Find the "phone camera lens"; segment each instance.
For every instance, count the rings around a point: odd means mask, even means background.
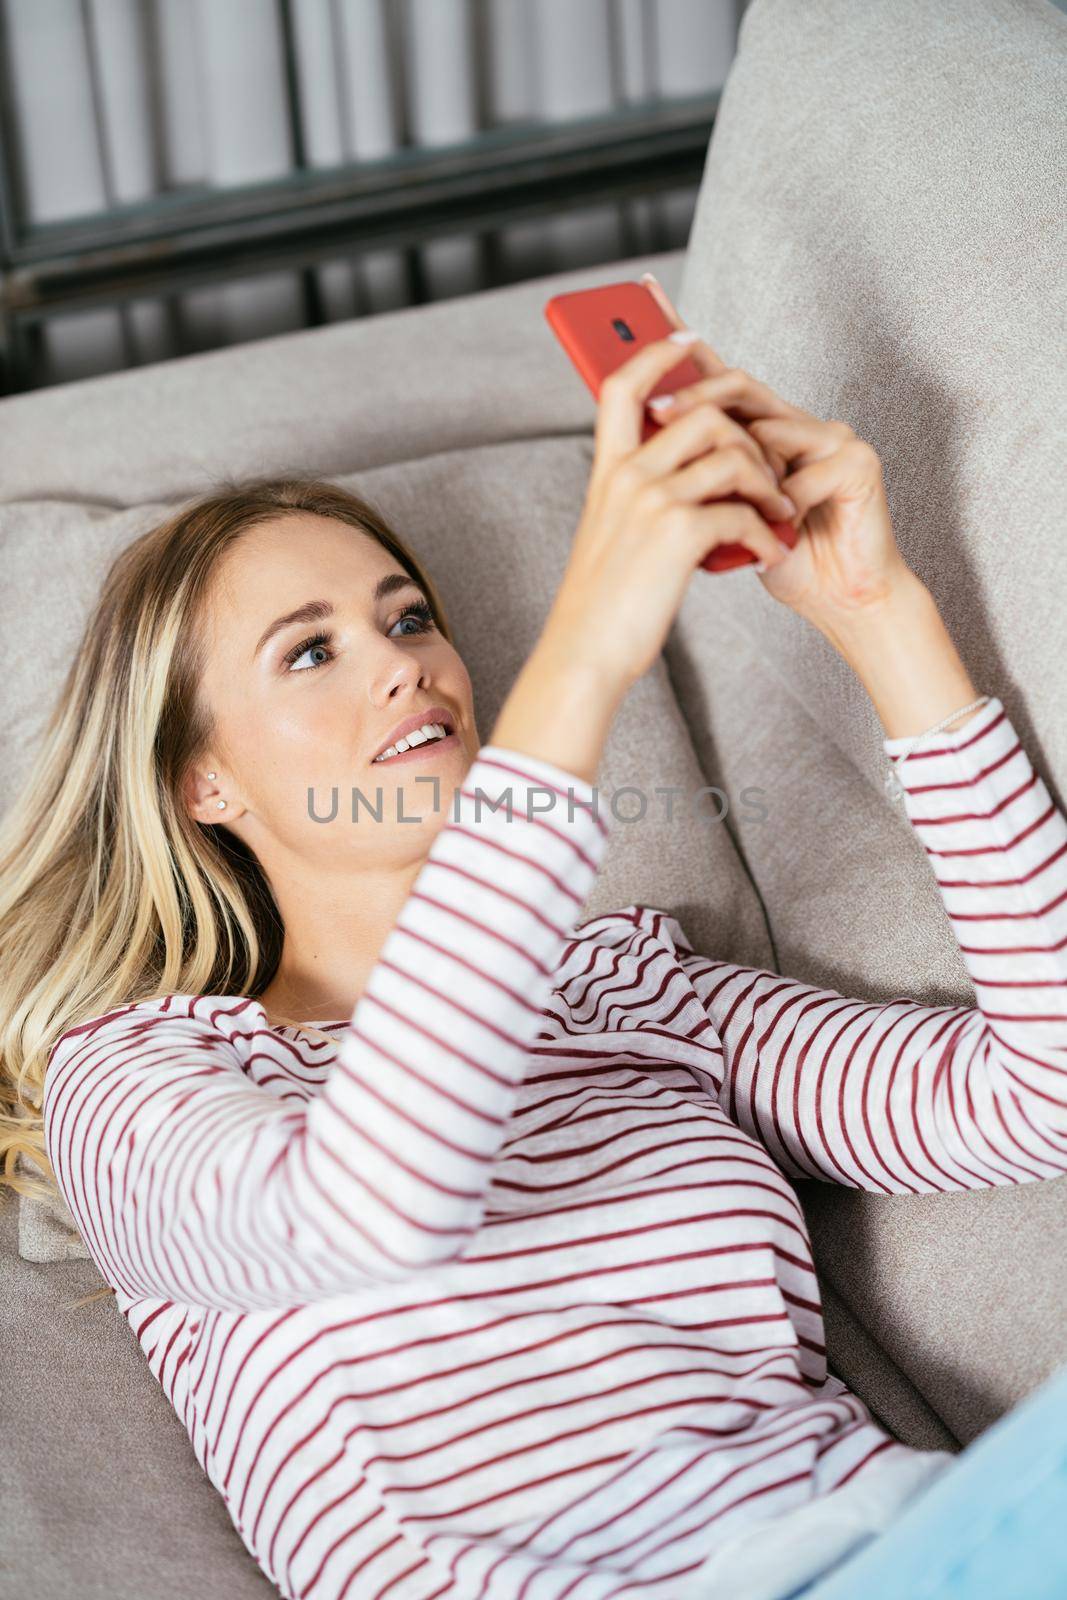
[[[634,342],[634,334],[625,321],[621,318],[614,318],[612,324],[616,331],[623,340],[629,342]]]

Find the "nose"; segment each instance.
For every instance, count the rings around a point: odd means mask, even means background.
[[[369,687],[369,698],[374,706],[385,706],[393,699],[417,689],[425,689],[430,684],[430,676],[425,663],[416,657],[413,652],[405,650],[399,641],[390,641],[396,648],[387,664],[376,678],[372,678]]]

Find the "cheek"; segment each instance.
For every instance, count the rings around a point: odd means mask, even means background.
[[[463,660],[455,649],[442,640],[441,652],[436,664],[444,680],[454,686],[453,691],[455,698],[469,704],[472,699],[472,684]]]
[[[295,749],[311,749],[321,745],[334,726],[340,727],[347,721],[349,728],[353,720],[350,705],[346,720],[344,703],[340,698],[321,693],[300,693],[305,686],[294,686],[292,696],[280,697],[282,703],[276,703],[263,721],[263,733],[269,745]]]
[[[274,693],[265,693],[256,701],[245,700],[231,721],[231,741],[245,784],[258,803],[273,812],[276,802],[288,804],[292,796],[303,797],[307,787],[333,784],[347,770],[360,735],[350,693],[345,693],[339,679],[336,688],[325,682],[281,684]]]
[[[361,728],[353,704],[353,698],[342,683],[340,674],[332,674],[333,681],[286,685],[292,692],[276,697],[268,715],[263,718],[256,759],[265,781],[273,787],[290,788],[295,781],[299,788],[336,783],[339,775],[348,771],[352,760],[370,736],[365,725]]]

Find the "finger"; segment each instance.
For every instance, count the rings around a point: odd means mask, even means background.
[[[717,407],[708,402],[698,408],[689,408],[675,420],[673,410],[666,411],[667,421],[657,434],[643,444],[637,453],[637,459],[654,473],[660,473],[690,457],[694,438],[697,449],[722,448],[732,444],[744,449],[760,467],[764,469],[777,485],[778,474],[760,444],[743,424],[732,419]],[[683,419],[707,413],[706,429],[687,421],[681,434]],[[666,444],[660,442],[666,434],[670,434]]]
[[[693,406],[710,400],[720,405],[725,412],[736,411],[742,417],[760,415],[776,401],[782,409],[782,414],[794,415],[798,410],[746,374],[730,369],[725,373],[679,390],[673,395],[657,396],[647,403],[656,420],[665,425],[681,416]],[[765,459],[776,479],[781,479],[786,467],[785,458],[765,441],[759,441],[756,453]],[[750,426],[744,425],[741,431],[745,440],[756,440]]]
[[[660,283],[650,272],[641,275],[640,282],[652,295],[668,320],[674,328],[683,328],[684,324],[682,319]]]
[[[830,454],[814,460],[785,477],[782,488],[796,504],[800,520],[812,509],[832,497],[836,500],[862,504],[884,491],[880,461],[875,451],[864,441],[854,437]]]
[[[605,462],[632,453],[641,442],[645,418],[644,401],[666,373],[686,359],[693,346],[688,344],[682,345],[666,337],[643,346],[609,374],[600,386],[595,431],[597,458]]]
[[[661,397],[673,403],[660,406],[658,396],[648,403],[659,421],[668,421],[683,413],[691,405],[710,398],[728,412],[733,411],[746,420],[776,411],[778,415],[805,418],[809,414],[787,402],[772,389],[741,369],[728,369],[723,373],[676,391],[674,396]],[[766,439],[759,439],[763,454],[776,478],[781,479],[786,469],[786,458]],[[745,429],[746,437],[757,438],[749,423]]]
[[[766,459],[779,482],[787,471],[787,463],[785,459],[780,453],[764,443],[763,452]]]
[[[738,447],[729,447],[703,456],[684,469],[667,479],[664,486],[673,497],[686,502],[698,502],[708,497],[736,494],[757,507],[768,520],[790,522],[797,513],[794,503],[772,482],[769,471]]]
[[[688,326],[670,300],[663,288],[650,272],[641,275],[640,281],[652,294],[674,328],[684,328]],[[693,352],[695,362],[703,372],[712,373],[725,369],[726,364],[707,341],[699,340],[690,347]]]
[[[742,502],[734,503],[724,501],[694,509],[691,514],[695,563],[699,564],[711,550],[723,543],[739,542],[752,551],[764,570],[770,570],[791,554],[755,508]]]
[[[664,414],[672,416],[693,404],[710,400],[726,411],[735,412],[746,421],[773,417],[807,419],[816,424],[819,420],[783,399],[771,386],[757,379],[743,369],[728,368],[721,372],[675,391],[672,405],[663,409]]]
[[[802,465],[824,458],[841,448],[843,444],[855,436],[846,424],[800,416],[787,418],[779,417],[758,419],[749,424],[749,430],[765,448],[769,446],[779,451],[786,463]]]
[[[699,337],[687,346],[687,351],[696,366],[707,376],[714,376],[728,370],[727,364],[709,342]]]

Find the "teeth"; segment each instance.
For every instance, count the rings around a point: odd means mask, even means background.
[[[447,731],[444,725],[439,723],[428,723],[412,732],[374,758],[376,762],[384,761],[395,755],[426,742],[430,742],[435,738],[443,738],[447,736]]]

